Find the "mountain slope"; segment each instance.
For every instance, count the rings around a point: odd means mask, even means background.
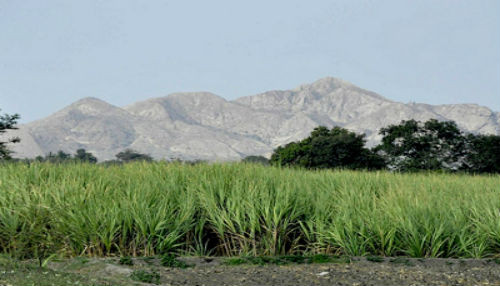
[[[101,160],[112,159],[115,154],[127,148],[150,154],[157,159],[173,159],[235,160],[248,155],[268,155],[278,146],[306,137],[314,127],[320,125],[345,127],[354,131],[367,134],[368,145],[372,146],[381,139],[377,132],[381,127],[409,119],[426,120],[433,117],[442,120],[454,120],[464,131],[495,134],[500,134],[500,115],[485,107],[472,104],[435,105],[419,104],[405,104],[391,101],[377,94],[336,78],[324,78],[310,84],[303,85],[291,90],[276,90],[228,101],[212,93],[204,92],[175,93],[164,97],[148,99],[120,108],[95,98],[86,98],[78,101],[46,118],[23,125],[16,133],[23,141],[13,147],[17,157],[30,157],[60,150],[73,153],[77,148],[84,148],[93,153]]]

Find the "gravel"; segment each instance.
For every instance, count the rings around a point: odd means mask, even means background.
[[[247,265],[231,266],[223,265],[216,259],[208,263],[199,258],[196,262],[196,266],[187,269],[165,268],[160,270],[162,285],[191,285],[206,286],[215,285],[305,285],[399,285],[500,285],[500,264],[492,260],[428,259],[404,259],[384,258],[382,262],[372,262],[362,258],[353,258],[352,263],[333,264],[263,265],[265,266]],[[191,258],[191,262],[196,259]]]

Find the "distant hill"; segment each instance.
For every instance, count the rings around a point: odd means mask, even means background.
[[[289,90],[276,90],[228,101],[214,94],[207,92],[174,93],[164,97],[148,99],[123,107],[117,107],[95,98],[84,98],[45,118],[20,126],[20,130],[9,132],[7,136],[20,136],[22,141],[11,146],[15,157],[33,157],[60,150],[72,153],[79,148],[84,148],[97,156],[100,161],[114,158],[115,154],[127,148],[132,148],[140,152],[149,154],[157,159],[171,159],[236,160],[248,155],[262,155],[269,156],[275,147],[306,137],[314,127],[319,125],[344,127],[359,133],[367,133],[368,145],[372,146],[380,140],[378,130],[382,127],[408,119],[425,120],[432,118],[440,120],[454,120],[464,131],[500,135],[500,120],[499,113],[475,104],[430,105],[426,104],[405,104],[389,100],[373,92],[362,89],[348,82],[329,77]]]

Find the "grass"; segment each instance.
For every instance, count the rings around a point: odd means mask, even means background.
[[[130,277],[132,280],[141,282],[145,283],[160,284],[160,274],[153,270],[152,271],[142,270],[136,270],[131,273]]]
[[[119,262],[119,264],[123,265],[127,265],[129,266],[133,265],[133,261],[131,257],[129,256],[123,256],[125,257],[120,257]]]
[[[379,256],[368,256],[366,257],[367,261],[379,263],[382,262],[384,262],[384,258]]]
[[[85,275],[63,271],[57,271],[45,268],[40,268],[38,263],[25,261],[21,262],[17,261],[5,256],[0,255],[0,285],[33,286],[33,285],[42,286],[65,285],[98,286],[113,286],[118,284],[108,281],[104,279],[98,278],[93,275]]]
[[[224,261],[225,266],[226,265],[228,265],[235,266],[240,265],[248,263],[248,261],[246,259],[242,258],[229,258]]]
[[[497,264],[500,264],[500,258],[494,258],[496,259],[492,259],[490,260]]]
[[[36,258],[42,264],[56,257],[87,256],[153,256],[165,253],[260,257],[326,254],[344,256],[473,257],[497,257],[500,251],[500,176],[422,173],[416,174],[402,174],[385,172],[335,171],[309,171],[236,163],[186,165],[188,164],[155,162],[126,164],[121,166],[105,166],[86,164],[57,165],[46,163],[0,165],[0,252],[15,258]]]
[[[178,260],[176,255],[172,254],[166,254],[160,257],[160,264],[165,267],[166,267],[187,268],[191,266],[180,260]]]

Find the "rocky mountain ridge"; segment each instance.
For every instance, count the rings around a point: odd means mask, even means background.
[[[6,136],[20,136],[21,142],[11,146],[15,157],[33,157],[60,150],[71,153],[80,148],[84,148],[97,156],[100,161],[113,159],[115,154],[127,148],[131,148],[159,159],[169,159],[236,160],[248,155],[260,155],[269,156],[275,147],[306,137],[315,126],[322,125],[330,127],[337,125],[367,135],[367,145],[372,146],[380,140],[378,130],[382,127],[408,119],[425,120],[432,118],[440,120],[454,120],[464,131],[500,135],[500,118],[499,113],[475,104],[432,105],[416,103],[405,104],[389,100],[373,92],[362,89],[348,82],[339,79],[327,77],[310,84],[305,84],[291,90],[275,90],[230,101],[209,92],[174,93],[167,96],[145,100],[123,107],[117,107],[96,98],[84,98],[45,118],[20,126],[19,130],[8,132]]]

